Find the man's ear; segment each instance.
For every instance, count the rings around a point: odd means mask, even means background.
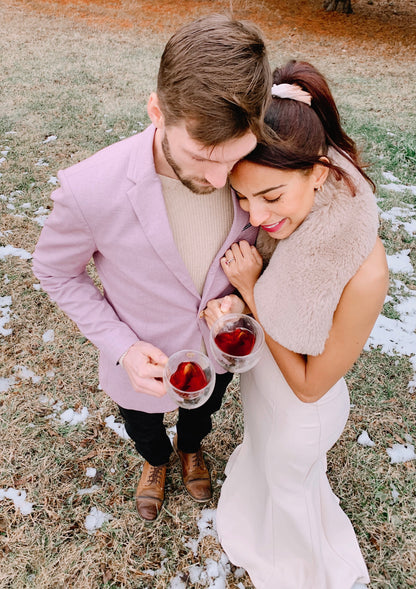
[[[150,95],[147,106],[147,111],[150,119],[156,128],[161,128],[164,124],[164,117],[160,107],[159,99],[156,93],[154,92]]]

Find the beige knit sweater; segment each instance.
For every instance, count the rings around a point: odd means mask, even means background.
[[[192,192],[178,180],[159,175],[170,225],[176,246],[199,293],[202,294],[207,274],[213,260],[229,234],[233,220],[233,205],[229,185],[212,193],[199,195]]]
[[[350,162],[331,148],[328,155],[333,162],[347,171],[356,186],[356,196],[352,197],[351,193],[343,180],[337,181],[333,173],[329,174],[321,192],[316,193],[315,202],[310,214],[291,236],[281,241],[273,240],[262,231],[258,241],[258,248],[265,257],[276,247],[268,265],[256,284],[254,292],[257,311],[263,327],[272,338],[283,346],[297,353],[315,355],[322,353],[332,325],[333,316],[345,285],[355,274],[374,247],[378,228],[378,211],[374,195],[369,185]]]

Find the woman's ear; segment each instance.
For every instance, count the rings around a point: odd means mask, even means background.
[[[330,169],[324,165],[319,164],[315,164],[312,173],[314,181],[315,190],[320,190],[325,182],[328,176]],[[326,157],[321,157],[322,160],[328,161]]]
[[[154,92],[150,95],[147,106],[147,111],[150,119],[156,128],[161,128],[164,124],[164,117],[160,107],[160,103],[157,94]]]

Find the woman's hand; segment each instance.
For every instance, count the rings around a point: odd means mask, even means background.
[[[220,261],[223,270],[231,284],[238,290],[247,302],[247,298],[251,298],[255,284],[262,270],[263,265],[263,261],[255,246],[251,245],[246,241],[241,241],[238,243],[234,243],[224,256]]]
[[[209,328],[211,328],[216,319],[225,314],[232,313],[244,313],[246,309],[246,305],[242,299],[236,295],[228,295],[222,298],[210,300],[207,304],[207,306],[201,314],[205,319]]]

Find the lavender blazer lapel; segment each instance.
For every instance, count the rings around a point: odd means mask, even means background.
[[[157,254],[167,267],[193,295],[199,298],[199,294],[178,251],[173,237],[168,218],[160,182],[155,170],[153,156],[153,140],[155,129],[152,125],[142,133],[143,140],[140,144],[140,151],[132,154],[128,171],[128,176],[134,185],[128,190],[127,195],[134,210],[140,222],[141,228]]]
[[[210,299],[212,291],[218,290],[217,287],[221,282],[224,288],[228,284],[228,280],[225,276],[220,264],[220,259],[230,247],[234,243],[242,240],[246,240],[250,243],[254,243],[259,229],[254,227],[249,224],[249,217],[248,213],[242,210],[234,193],[232,191],[234,211],[234,220],[229,234],[226,240],[218,252],[211,266],[204,286],[203,299],[203,304]]]

